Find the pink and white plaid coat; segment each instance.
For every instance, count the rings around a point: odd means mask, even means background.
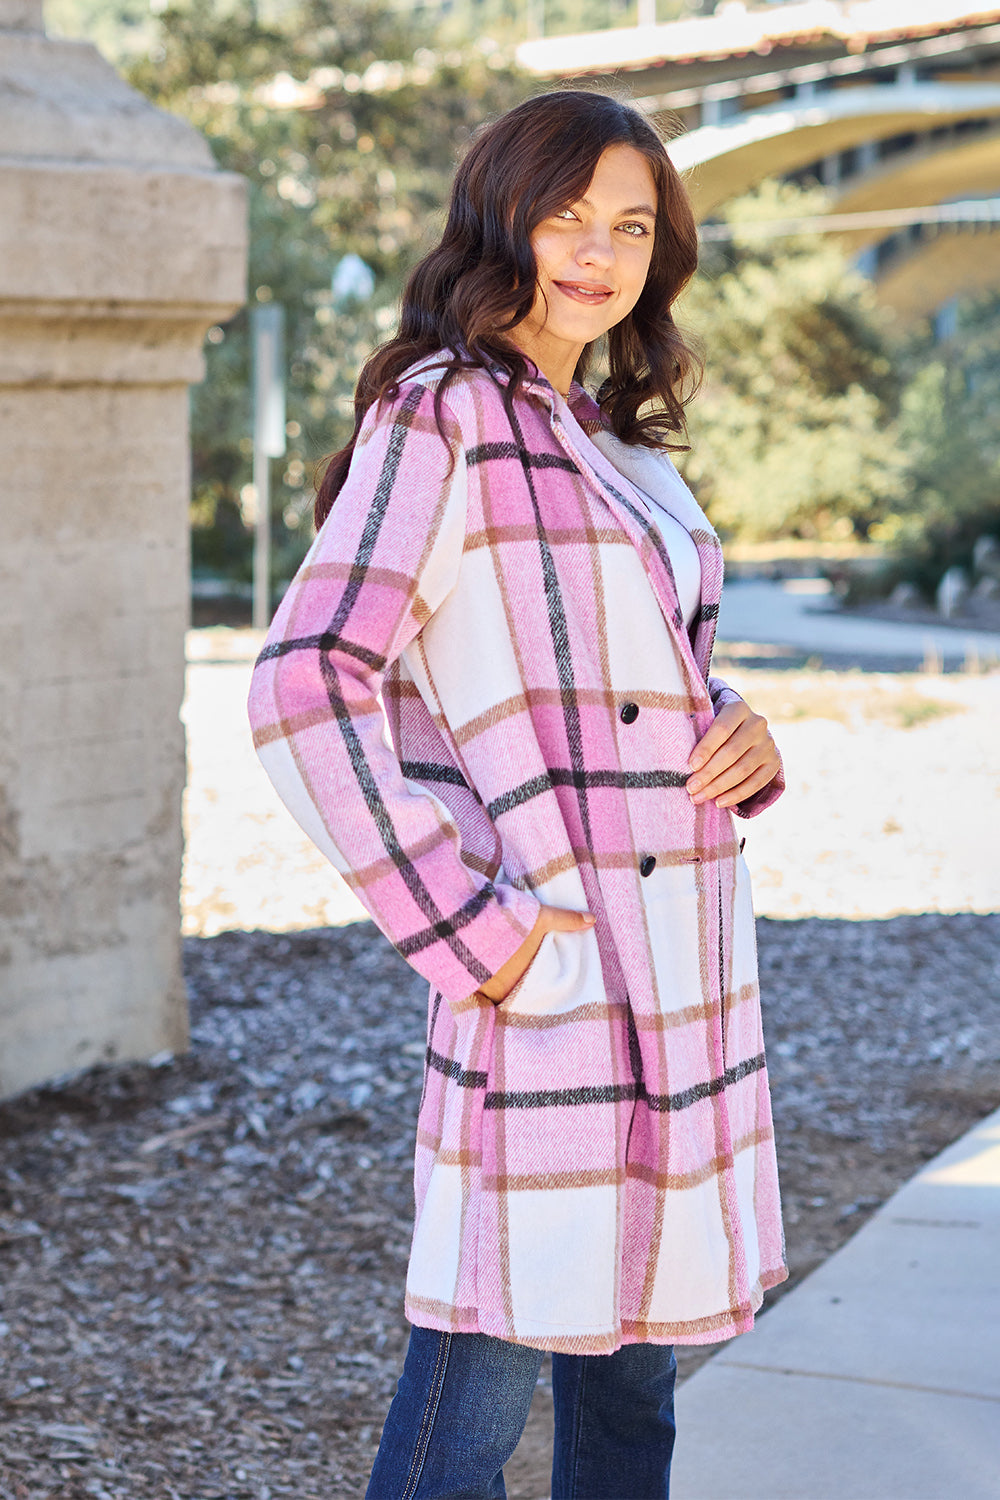
[[[416,1146],[416,1220],[407,1283],[407,1314],[413,1323],[576,1353],[611,1352],[624,1342],[709,1343],[750,1328],[764,1290],[785,1277],[771,1114],[763,1051],[750,888],[731,813],[689,800],[687,757],[732,691],[707,675],[722,581],[721,547],[708,522],[665,454],[619,443],[579,386],[565,403],[541,377],[505,413],[499,372],[467,371],[446,388],[441,437],[433,414],[437,372],[421,366],[402,380],[397,399],[368,413],[345,486],[281,605],[255,672],[249,707],[259,756],[288,808],[352,886],[386,936],[431,983],[425,1079]],[[595,929],[547,935],[526,976],[498,1007],[475,994],[531,931],[540,902],[594,912]],[[658,506],[669,510],[693,535],[703,568],[701,610],[689,636],[680,614],[669,559],[655,524]],[[754,813],[779,795],[780,778],[739,810]]]

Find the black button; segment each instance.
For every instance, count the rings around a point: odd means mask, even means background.
[[[632,702],[624,704],[620,712],[620,717],[623,723],[630,726],[638,718],[639,712],[638,705]]]
[[[657,861],[654,856],[648,855],[642,859],[639,869],[641,876],[644,878],[648,877],[656,867]]]
[[[745,847],[746,842],[746,838],[744,837],[739,840],[739,851],[741,855]]]

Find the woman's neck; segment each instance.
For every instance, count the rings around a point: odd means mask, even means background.
[[[545,339],[543,330],[537,334],[527,332],[520,324],[509,341],[536,366],[537,370],[564,399],[568,398],[575,371],[584,347],[578,349]]]

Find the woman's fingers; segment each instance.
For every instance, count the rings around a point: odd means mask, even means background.
[[[768,768],[758,772],[722,797],[718,798],[716,805],[720,808],[728,808],[735,807],[767,786],[773,779],[776,772]]]
[[[780,758],[765,719],[755,713],[744,703],[726,705],[694,750],[689,762],[693,774],[688,778],[687,789],[696,805],[712,799],[721,807],[735,806],[768,784],[780,768]]]
[[[750,716],[751,712],[747,704],[741,701],[723,707],[694,749],[689,759],[689,767],[692,772],[699,772]]]
[[[542,906],[539,919],[544,923],[543,931],[574,931],[594,925],[595,919],[591,913],[553,907]],[[536,930],[539,925],[536,920]]]
[[[591,913],[542,905],[528,937],[510,958],[478,991],[481,996],[497,1004],[508,996],[530,966],[547,932],[581,930],[594,925],[595,919]]]
[[[693,800],[700,802],[715,799],[736,788],[770,763],[771,758],[765,746],[754,744],[719,769],[712,767],[717,772],[706,780],[706,772],[702,772],[700,778],[701,786],[693,794]],[[772,768],[770,775],[775,774]]]
[[[736,805],[771,782],[780,768],[780,760],[776,753],[768,753],[760,747],[755,748],[745,754],[696,791],[689,789],[694,803],[699,804],[709,801],[716,801],[717,805],[728,807]]]
[[[754,724],[746,722],[727,739],[723,744],[702,766],[695,776],[689,780],[689,790],[703,790],[714,781],[747,755],[762,747],[754,732]]]
[[[712,794],[717,806],[721,808],[734,807],[768,785],[776,773],[776,768],[768,761],[750,772],[747,776]]]

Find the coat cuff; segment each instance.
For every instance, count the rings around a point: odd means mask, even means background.
[[[782,765],[767,785],[732,809],[740,817],[747,818],[755,816],[772,805],[785,790],[785,779]]]
[[[505,884],[484,886],[476,898],[446,923],[440,924],[433,935],[424,932],[401,940],[397,932],[389,938],[411,966],[424,975],[450,1005],[459,1005],[485,984],[518,950],[530,934],[541,906],[535,896]]]

